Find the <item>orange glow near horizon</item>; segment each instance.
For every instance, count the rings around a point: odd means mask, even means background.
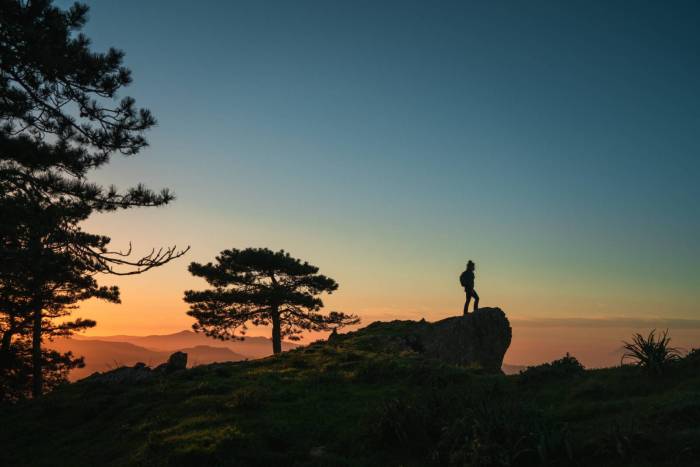
[[[458,283],[458,276],[464,266],[463,258],[455,258],[452,249],[459,249],[463,239],[449,239],[454,245],[434,245],[429,252],[417,244],[398,244],[387,247],[388,237],[380,231],[351,243],[328,232],[315,232],[314,242],[308,242],[311,231],[291,229],[282,231],[271,228],[257,219],[237,218],[238,226],[223,225],[218,218],[204,219],[197,224],[183,225],[178,219],[178,209],[188,208],[177,203],[165,209],[143,210],[95,217],[86,222],[86,230],[111,234],[115,248],[123,247],[133,240],[137,252],[150,245],[172,244],[192,245],[191,251],[182,258],[138,276],[113,277],[105,276],[97,278],[102,285],[119,285],[123,302],[118,305],[91,300],[83,304],[72,316],[96,319],[97,327],[87,331],[86,336],[168,334],[191,328],[193,321],[186,313],[188,308],[182,299],[184,290],[207,288],[205,281],[190,276],[186,266],[192,261],[209,262],[225,247],[267,246],[273,249],[284,248],[294,256],[319,266],[320,272],[334,278],[340,285],[339,291],[324,297],[325,309],[355,313],[362,318],[362,326],[377,320],[409,319],[434,321],[460,314],[463,306],[463,292]],[[485,247],[481,253],[473,256],[477,264],[477,289],[481,297],[480,306],[497,306],[504,310],[513,325],[513,341],[504,361],[514,364],[535,364],[561,357],[568,351],[588,366],[605,366],[619,363],[618,350],[623,339],[629,339],[633,332],[670,327],[673,344],[689,348],[700,347],[700,323],[697,319],[697,300],[688,284],[653,284],[604,270],[599,275],[582,270],[577,262],[547,266],[543,259]],[[618,318],[643,320],[643,326],[616,326],[593,329],[572,324],[557,330],[544,326],[522,326],[523,320],[578,319],[614,320]],[[250,327],[249,336],[269,336],[269,330]],[[688,320],[674,327],[663,323],[675,318]],[[302,339],[302,345],[324,335],[320,334]],[[211,232],[202,233],[200,225],[207,225]]]
[[[493,291],[484,286],[482,306],[499,306],[507,313],[513,328],[513,340],[504,362],[516,365],[533,365],[562,357],[567,352],[577,357],[586,367],[601,367],[619,364],[621,341],[630,338],[634,332],[646,333],[653,327],[664,328],[669,326],[662,320],[651,319],[644,323],[620,323],[602,314],[588,316],[594,321],[582,324],[574,318],[586,315],[576,308],[569,316],[570,323],[564,317],[559,325],[548,321],[552,316],[518,313],[518,298],[492,300]],[[138,277],[120,278],[119,283],[122,289],[122,304],[116,305],[92,300],[84,304],[74,315],[96,319],[99,325],[85,333],[86,336],[169,334],[192,328],[193,319],[186,315],[187,305],[181,300],[182,292],[188,286],[194,288],[204,285],[184,275],[177,280],[165,280],[171,273],[165,269]],[[378,320],[383,321],[402,319],[437,321],[461,313],[462,295],[458,286],[446,300],[432,299],[439,306],[431,310],[427,304],[431,302],[430,297],[418,298],[415,292],[403,297],[369,294],[352,296],[342,288],[336,293],[325,297],[326,309],[347,311],[359,314],[362,319],[361,327]],[[700,345],[700,326],[688,319],[688,325],[680,323],[670,327],[673,345],[689,350]],[[246,335],[269,337],[270,329],[251,327]],[[327,336],[326,332],[304,334],[302,345]],[[368,307],[361,304],[393,301],[397,305]],[[557,302],[551,298],[545,302],[556,308]]]
[[[81,225],[87,232],[111,237],[110,249],[126,251],[133,242],[133,260],[159,247],[192,247],[185,256],[139,276],[98,277],[99,285],[121,287],[121,305],[87,301],[71,317],[93,318],[99,324],[86,335],[165,334],[192,328],[182,292],[207,286],[187,272],[189,262],[210,262],[225,248],[264,247],[284,251],[314,265],[341,285],[337,292],[324,298],[326,309],[358,314],[364,321],[406,319],[434,321],[460,314],[465,296],[457,280],[469,258],[476,263],[476,286],[482,307],[501,307],[513,324],[514,339],[505,361],[527,365],[557,358],[568,351],[590,366],[615,364],[620,343],[634,332],[669,327],[675,346],[700,347],[700,208],[696,78],[697,66],[695,11],[658,16],[659,7],[634,9],[639,20],[629,20],[626,6],[606,7],[615,12],[602,26],[550,7],[505,14],[495,2],[476,2],[465,7],[412,8],[347,7],[302,9],[294,2],[281,2],[273,18],[265,2],[221,2],[220,15],[207,8],[164,9],[143,2],[94,2],[86,32],[97,52],[114,46],[126,53],[125,64],[133,72],[134,82],[117,97],[133,96],[138,106],[150,109],[159,124],[144,135],[150,144],[134,158],[114,154],[109,163],[87,174],[87,181],[124,190],[141,184],[156,191],[167,187],[177,198],[166,206],[95,213]],[[605,321],[606,327],[580,323],[581,318]],[[522,18],[541,23],[549,27],[527,27]],[[249,335],[269,335],[266,329],[250,328]],[[658,19],[658,28],[649,33],[649,21]],[[559,329],[546,320],[562,320]]]

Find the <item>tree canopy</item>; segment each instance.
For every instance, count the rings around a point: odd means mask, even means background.
[[[131,96],[118,99],[119,92],[131,82],[131,72],[123,64],[124,53],[114,48],[102,53],[92,52],[89,39],[80,32],[87,20],[88,7],[77,3],[65,11],[53,6],[50,0],[0,0],[0,216],[3,220],[0,230],[0,330],[2,337],[0,351],[0,372],[7,375],[13,371],[9,362],[15,362],[31,338],[33,396],[42,394],[42,340],[93,326],[95,321],[80,319],[56,323],[55,318],[66,318],[81,300],[95,298],[119,302],[118,288],[97,285],[96,274],[138,274],[171,261],[186,252],[173,247],[154,249],[142,257],[131,257],[131,245],[124,250],[110,249],[110,237],[83,231],[80,223],[94,213],[144,206],[162,206],[175,199],[167,189],[155,192],[140,184],[122,191],[113,186],[104,187],[87,180],[89,172],[108,163],[113,154],[136,155],[148,144],[144,133],[156,124],[148,109],[137,108]]]
[[[204,278],[213,288],[200,291],[186,290],[184,300],[191,305],[188,314],[198,320],[193,326],[194,330],[219,339],[235,339],[245,335],[249,325],[262,326],[272,325],[273,352],[280,353],[282,339],[298,340],[303,331],[324,331],[360,322],[356,316],[335,311],[322,313],[323,302],[319,295],[323,293],[331,293],[339,287],[333,279],[318,273],[319,268],[295,258],[283,250],[274,252],[266,248],[224,249],[216,259],[215,263],[202,264],[194,262],[190,264],[189,270],[194,276]]]

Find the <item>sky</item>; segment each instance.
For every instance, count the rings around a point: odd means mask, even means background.
[[[185,257],[141,276],[100,280],[122,287],[122,305],[86,302],[78,314],[99,321],[92,334],[158,334],[190,328],[182,291],[207,286],[186,271],[189,261],[208,262],[222,249],[253,247],[282,249],[317,266],[340,283],[339,290],[325,299],[327,308],[359,314],[366,324],[377,319],[439,319],[461,313],[464,295],[457,278],[469,258],[477,263],[476,287],[483,306],[501,306],[513,323],[515,341],[506,359],[518,363],[561,354],[571,342],[581,342],[581,353],[601,346],[595,337],[601,321],[616,343],[632,330],[668,325],[685,344],[700,343],[700,90],[700,4],[692,1],[467,2],[187,1],[149,2],[125,0],[93,3],[85,31],[98,51],[113,46],[124,50],[135,82],[123,92],[154,112],[159,125],[148,134],[151,146],[134,158],[115,157],[110,165],[92,174],[92,180],[125,188],[141,181],[153,188],[171,187],[178,199],[168,207],[94,216],[85,229],[110,235],[116,248],[132,242],[137,253],[162,245],[192,246]]]

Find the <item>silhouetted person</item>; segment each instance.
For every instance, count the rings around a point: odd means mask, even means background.
[[[466,316],[468,313],[468,309],[471,298],[474,297],[474,310],[478,310],[479,297],[474,288],[475,276],[474,272],[475,270],[475,265],[470,259],[466,265],[466,269],[460,276],[460,284],[464,287],[466,295],[466,299],[463,312]]]

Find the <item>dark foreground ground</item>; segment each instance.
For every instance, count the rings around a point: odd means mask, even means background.
[[[426,359],[394,344],[411,331],[411,322],[378,323],[332,343],[318,343],[263,360],[202,366],[134,384],[103,383],[83,381],[62,388],[40,401],[0,407],[0,466],[98,465],[189,466],[528,466],[532,465],[669,466],[700,465],[700,358],[688,358],[670,368],[664,376],[652,377],[633,367],[586,371],[568,371],[566,366],[513,376],[481,374],[479,370],[454,367]]]

